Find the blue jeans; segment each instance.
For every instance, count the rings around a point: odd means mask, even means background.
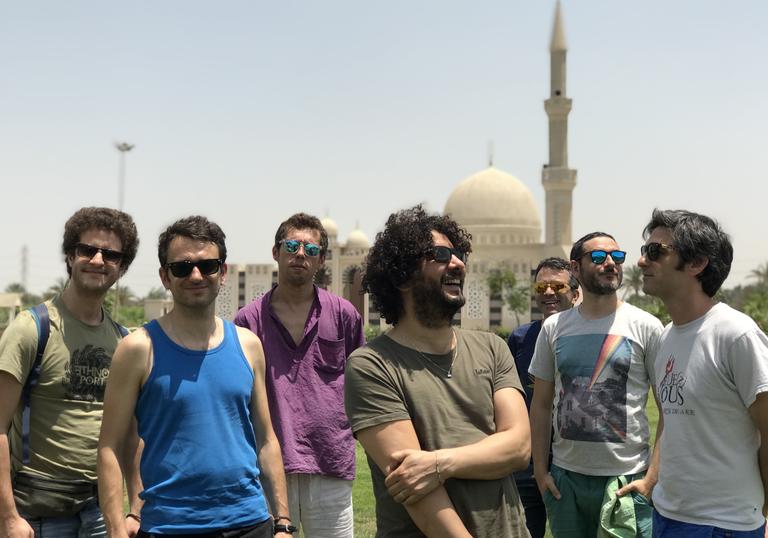
[[[34,519],[25,517],[35,533],[35,538],[99,538],[107,536],[106,529],[103,516],[96,500],[86,503],[79,513],[69,517],[46,517]]]
[[[654,510],[653,515],[653,538],[763,538],[765,531],[765,523],[757,529],[749,531],[742,531],[730,530],[712,526],[694,524],[682,522],[664,517],[658,511]]]

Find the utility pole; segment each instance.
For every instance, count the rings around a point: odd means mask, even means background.
[[[118,209],[122,212],[124,208],[125,190],[126,160],[126,153],[132,150],[136,145],[125,142],[115,143],[116,149],[120,152],[118,176]],[[119,278],[115,286],[115,298],[112,316],[115,321],[118,322],[119,315],[120,293],[119,294],[120,287]]]

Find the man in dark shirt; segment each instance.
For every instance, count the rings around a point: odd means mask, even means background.
[[[561,258],[551,257],[541,261],[535,270],[533,287],[535,300],[543,316],[543,320],[536,320],[518,327],[509,337],[508,344],[514,358],[518,372],[527,372],[534,352],[536,341],[542,326],[542,321],[553,314],[571,308],[579,298],[578,282],[571,273],[569,263]],[[527,527],[533,538],[544,538],[546,525],[546,513],[544,504],[533,476],[532,463],[527,469],[513,473],[525,511]],[[523,383],[526,396],[526,405],[529,411],[533,392],[533,386],[530,381]]]

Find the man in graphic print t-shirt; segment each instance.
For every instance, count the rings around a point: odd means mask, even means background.
[[[648,424],[645,409],[650,384],[649,374],[662,326],[656,318],[637,308],[619,300],[617,292],[622,280],[622,264],[626,257],[612,236],[602,232],[585,235],[574,244],[570,255],[572,272],[580,282],[583,302],[574,308],[549,317],[543,323],[529,371],[534,378],[534,392],[531,413],[534,476],[545,503],[553,536],[595,536],[600,522],[600,513],[606,488],[620,482],[619,495],[631,492],[635,513],[634,522],[638,536],[650,537],[652,512],[647,498],[655,479],[656,465],[651,465]],[[553,425],[552,464],[550,468],[548,459]]]
[[[62,247],[69,279],[63,292],[45,303],[50,320],[50,333],[41,361],[37,385],[30,394],[29,443],[24,451],[22,437],[21,392],[35,361],[38,342],[38,329],[30,311],[22,312],[7,329],[0,343],[0,467],[4,470],[0,477],[0,536],[21,537],[43,536],[70,537],[105,536],[105,526],[96,497],[96,447],[102,415],[102,403],[113,352],[121,337],[121,332],[102,306],[109,289],[128,268],[136,255],[138,244],[136,227],[130,216],[114,209],[86,207],[73,214],[65,225]],[[124,523],[131,533],[139,527],[136,521],[127,518]],[[138,485],[131,477],[132,494]],[[132,507],[139,501],[132,495]]]

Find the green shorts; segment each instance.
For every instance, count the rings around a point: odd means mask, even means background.
[[[561,499],[556,501],[548,490],[543,496],[552,535],[556,538],[591,538],[596,536],[600,520],[600,513],[607,482],[612,477],[586,475],[571,471],[552,465],[550,472],[561,495]],[[648,500],[643,495],[633,492],[633,496],[637,526],[637,537],[651,538],[653,510]],[[631,475],[626,475],[628,482],[644,477],[645,471]]]

